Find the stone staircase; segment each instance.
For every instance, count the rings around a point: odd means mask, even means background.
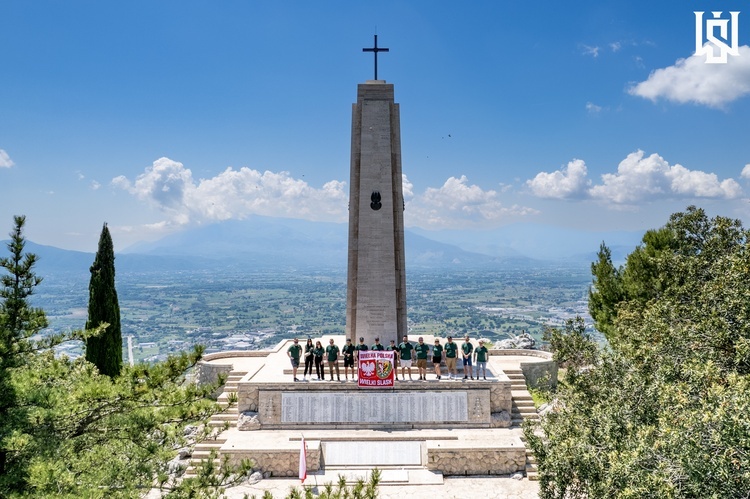
[[[208,426],[213,428],[218,432],[227,425],[230,427],[237,427],[238,411],[236,405],[230,407],[230,393],[236,393],[238,389],[238,382],[248,373],[239,371],[231,371],[228,375],[222,392],[217,399],[218,405],[224,409],[224,411],[213,415],[209,421]],[[190,460],[190,462],[185,472],[185,476],[193,476],[197,473],[196,466],[203,460],[209,459],[212,451],[216,451],[217,455],[213,461],[217,468],[220,464],[218,452],[222,445],[226,442],[226,438],[222,438],[220,432],[213,438],[207,439],[195,445]]]
[[[197,467],[201,461],[209,459],[212,451],[216,451],[216,456],[213,460],[214,465],[219,468],[220,464],[220,460],[218,454],[220,447],[226,442],[226,438],[217,438],[213,439],[208,439],[196,444],[193,450],[189,464],[185,472],[185,476],[195,476],[197,473]]]
[[[524,420],[538,420],[539,416],[534,405],[533,399],[528,391],[525,378],[521,369],[515,370],[509,369],[504,371],[511,381],[512,405],[512,411],[511,415],[512,427],[520,428]],[[529,480],[538,480],[538,473],[537,462],[532,450],[527,448],[526,451],[526,464],[525,469],[526,475]]]

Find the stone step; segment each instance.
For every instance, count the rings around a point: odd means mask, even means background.
[[[511,415],[511,419],[516,418],[531,419],[536,420],[540,419],[538,414],[536,413],[526,413],[512,412]]]
[[[514,401],[529,401],[533,402],[533,399],[530,394],[526,395],[521,394],[523,393],[516,392],[517,391],[512,391],[512,399]],[[515,392],[516,393],[514,395],[513,392]]]
[[[224,427],[224,423],[229,423],[228,427],[237,427],[237,422],[235,417],[233,421],[213,420],[209,421],[208,426],[214,428],[219,428]]]
[[[526,460],[527,464],[532,464],[537,465],[537,461],[536,457],[532,454],[533,455],[527,455],[527,459]]]
[[[536,464],[526,464],[525,469],[527,473],[530,472],[538,472],[538,468]]]
[[[212,451],[219,451],[223,444],[218,444],[215,446],[199,446],[202,444],[197,444],[194,448],[192,452],[192,456],[198,455],[202,455],[202,453],[209,453]]]
[[[533,400],[522,400],[514,399],[513,401],[512,399],[512,404],[518,407],[534,407],[534,403]]]
[[[238,417],[238,414],[224,413],[217,413],[219,414],[215,414],[211,417],[211,421],[236,421]]]
[[[386,485],[443,485],[443,475],[439,472],[435,472],[422,468],[389,468],[379,467],[381,474],[381,479],[380,483]],[[335,469],[327,466],[325,470],[312,473],[308,472],[306,483],[310,483],[311,478],[319,483],[338,483],[339,476],[343,476],[348,484],[355,484],[359,479],[368,482],[370,469],[357,469],[347,468]]]
[[[198,463],[194,464],[192,464],[187,467],[185,472],[185,476],[193,476],[197,475],[198,466],[197,465]],[[221,464],[221,460],[217,458],[217,459],[212,460],[217,469]]]
[[[539,480],[539,476],[537,472],[527,472],[526,475],[528,480],[531,481],[537,481]]]

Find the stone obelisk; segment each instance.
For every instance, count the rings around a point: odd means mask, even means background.
[[[377,53],[388,49],[377,48],[377,36],[374,49],[363,49],[375,53],[375,79],[358,85],[357,102],[353,105],[350,186],[347,307],[346,334],[356,345],[359,337],[364,337],[366,345],[371,346],[377,336],[385,346],[392,339],[399,343],[402,336],[407,333],[403,211],[404,207],[402,184],[399,105],[394,102],[394,85],[377,79]]]

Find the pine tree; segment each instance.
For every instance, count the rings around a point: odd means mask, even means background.
[[[112,241],[106,222],[102,230],[97,251],[94,262],[90,269],[91,275],[89,289],[88,320],[86,324],[86,329],[93,329],[104,323],[109,324],[102,334],[86,339],[86,360],[96,365],[100,372],[111,377],[119,375],[122,365],[122,341],[119,306],[115,284],[114,250]]]
[[[25,241],[23,234],[25,216],[14,216],[14,229],[10,234],[10,241],[7,246],[12,255],[0,259],[0,266],[6,273],[0,277],[0,497],[7,488],[13,488],[21,479],[14,465],[8,441],[17,425],[22,423],[23,417],[13,410],[17,404],[17,394],[11,379],[12,371],[25,363],[27,356],[34,350],[29,338],[48,325],[43,311],[33,308],[29,304],[28,299],[42,279],[36,276],[33,269],[38,257],[34,254],[24,253]]]

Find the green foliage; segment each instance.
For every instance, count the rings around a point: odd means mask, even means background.
[[[564,329],[560,329],[546,326],[543,335],[543,340],[549,343],[554,359],[560,367],[566,368],[574,372],[591,365],[596,361],[598,351],[597,346],[592,336],[586,329],[584,320],[580,317],[565,320]]]
[[[102,326],[106,329],[100,334],[86,339],[86,359],[97,367],[101,373],[111,377],[119,375],[122,365],[122,340],[119,304],[115,284],[114,247],[108,228],[105,223],[100,236],[98,248],[94,262],[90,269],[91,275],[89,287],[88,320],[86,324],[86,330]]]
[[[539,462],[542,498],[677,497],[714,498],[747,497],[750,492],[750,395],[750,235],[737,221],[719,217],[709,220],[701,210],[691,207],[686,212],[674,214],[664,228],[647,233],[642,244],[628,258],[625,266],[615,272],[592,268],[599,298],[606,296],[601,290],[622,286],[623,298],[606,306],[616,314],[610,317],[599,307],[599,320],[608,321],[610,349],[601,351],[581,369],[570,369],[558,392],[557,408],[541,422],[540,432],[529,426],[524,430]],[[580,350],[582,358],[590,358],[591,345],[582,339],[563,343],[565,349]],[[610,287],[596,284],[605,274],[611,277]],[[566,357],[577,359],[574,351]]]
[[[6,272],[0,278],[0,346],[0,496],[4,488],[12,487],[23,480],[23,476],[15,465],[12,442],[16,439],[13,428],[25,423],[24,415],[12,410],[18,405],[18,396],[11,377],[13,371],[23,365],[34,350],[34,343],[28,339],[48,325],[43,311],[30,307],[28,299],[42,279],[34,274],[33,267],[37,260],[36,255],[24,253],[25,241],[23,237],[23,228],[25,224],[25,217],[16,215],[8,246],[10,257],[0,258],[0,266]]]
[[[250,468],[247,462],[235,469],[225,464],[208,472],[200,471],[197,478],[182,480],[169,469],[177,449],[188,444],[185,429],[187,425],[205,423],[219,408],[208,397],[216,386],[198,386],[186,378],[202,355],[202,348],[170,358],[159,364],[128,367],[115,379],[103,374],[86,360],[55,356],[51,348],[66,339],[85,338],[101,330],[74,334],[67,338],[56,336],[33,338],[47,325],[43,311],[31,308],[27,300],[41,280],[32,272],[37,257],[23,253],[25,243],[22,233],[25,218],[16,216],[9,246],[11,257],[0,259],[0,265],[7,272],[1,278],[0,303],[0,429],[0,497],[139,497],[149,488],[158,487],[175,497],[218,497],[222,487],[240,478]],[[207,436],[209,428],[205,430],[194,437],[197,441]]]
[[[376,499],[378,496],[378,487],[381,477],[381,472],[377,468],[372,470],[367,481],[360,478],[351,486],[347,486],[345,477],[339,475],[338,483],[335,486],[329,482],[325,484],[317,497],[320,499]],[[302,490],[298,488],[292,488],[285,499],[310,499],[314,497],[312,486],[304,486]],[[267,499],[265,494],[262,499]]]

